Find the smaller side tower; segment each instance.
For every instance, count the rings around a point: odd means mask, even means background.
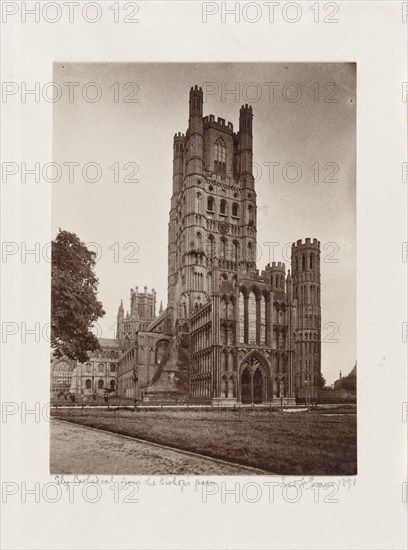
[[[317,390],[321,369],[321,316],[320,293],[320,242],[316,239],[306,238],[304,244],[301,239],[292,244],[292,258],[291,256],[293,297],[296,304],[297,314],[297,326],[295,339],[296,361],[295,387],[297,396],[306,400],[315,399],[317,395]]]
[[[269,288],[274,294],[275,298],[282,300],[285,294],[286,290],[285,284],[286,276],[285,270],[286,270],[284,262],[273,262],[267,265],[262,273],[262,276],[267,284]]]

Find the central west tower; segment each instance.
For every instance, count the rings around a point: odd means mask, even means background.
[[[211,293],[218,290],[220,280],[224,278],[230,281],[238,278],[239,270],[255,269],[256,243],[256,196],[252,171],[253,149],[252,120],[252,107],[247,105],[242,106],[239,113],[239,132],[234,132],[232,123],[210,115],[203,118],[203,93],[201,87],[195,86],[190,89],[188,129],[185,134],[179,132],[174,136],[173,153],[173,186],[169,225],[168,290],[168,331],[172,333],[190,318],[192,314],[210,299]]]
[[[173,176],[169,228],[168,263],[168,308],[145,328],[148,339],[158,338],[153,377],[144,377],[150,381],[143,389],[145,400],[218,402],[255,404],[294,403],[295,397],[308,400],[316,397],[320,374],[320,250],[317,239],[300,240],[292,246],[292,270],[287,272],[284,264],[272,262],[260,273],[256,266],[257,207],[253,173],[253,114],[251,105],[243,105],[239,112],[239,128],[235,133],[232,123],[213,115],[203,116],[203,93],[201,87],[195,86],[190,89],[188,127],[185,133],[176,132],[173,142]],[[138,351],[144,347],[143,333],[137,340]]]

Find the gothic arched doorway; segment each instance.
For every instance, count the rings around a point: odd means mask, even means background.
[[[258,404],[267,400],[267,371],[262,363],[265,361],[257,354],[251,354],[250,356],[245,358],[241,364],[240,391],[241,403],[249,403]]]
[[[242,373],[241,380],[241,399],[242,403],[251,403],[252,401],[252,379],[251,374],[247,366],[243,371]]]

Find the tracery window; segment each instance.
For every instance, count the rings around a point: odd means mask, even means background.
[[[261,295],[260,306],[260,343],[262,344],[266,343],[266,303],[265,296]]]
[[[239,341],[240,343],[244,343],[244,338],[245,334],[244,330],[245,312],[245,299],[244,295],[241,291],[239,294],[239,301],[238,305],[239,309]]]
[[[212,275],[213,274],[209,273],[207,275],[207,292],[210,293],[212,292]]]
[[[207,254],[210,258],[214,257],[214,239],[213,235],[209,235],[207,242]]]
[[[201,214],[201,208],[202,196],[200,192],[197,192],[196,197],[196,212],[200,214]]]
[[[255,344],[256,342],[256,299],[255,295],[252,290],[249,295],[248,302],[248,336],[249,344]]]
[[[214,171],[218,174],[225,177],[226,171],[226,148],[223,140],[220,138],[216,140],[214,148]]]
[[[227,240],[225,238],[221,238],[220,243],[220,258],[222,259],[226,259]]]
[[[239,246],[237,241],[233,241],[232,244],[232,260],[236,262],[238,262],[238,246]]]

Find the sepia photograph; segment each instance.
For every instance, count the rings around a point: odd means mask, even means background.
[[[355,475],[357,471],[356,252],[356,63],[83,63],[55,62],[53,81],[63,95],[53,108],[51,363],[50,386],[51,413],[50,468],[52,474],[215,475]]]
[[[0,2],[1,52],[1,316],[1,548],[8,550],[401,550],[407,549],[408,456],[407,163],[407,0],[278,1],[184,0],[9,1]]]

